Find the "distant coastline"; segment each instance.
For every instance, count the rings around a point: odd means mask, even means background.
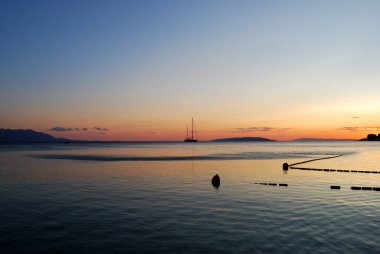
[[[209,141],[212,142],[253,142],[270,141],[275,141],[277,140],[266,139],[268,138],[256,137],[234,137],[232,138],[228,138],[216,139]]]
[[[109,141],[87,140],[74,140],[63,138],[57,138],[51,135],[41,132],[35,131],[31,129],[6,129],[0,128],[0,144],[11,143],[66,143],[128,143],[151,142],[181,142],[179,141],[151,141],[147,140],[135,141]],[[276,140],[260,137],[230,137],[228,138],[223,138],[215,139],[208,141],[203,142],[282,142]],[[335,139],[313,138],[300,138],[288,141],[283,142],[322,142],[345,141],[357,141],[359,140],[347,139]],[[380,135],[372,134],[368,134],[366,138],[361,139],[358,141],[380,141]]]
[[[30,129],[0,129],[0,143],[62,143],[121,143],[126,142],[130,143],[145,142],[178,142],[176,141],[96,141],[92,141],[74,140],[63,138],[57,138],[50,135],[42,132],[38,132]],[[277,141],[269,139],[260,137],[233,137],[232,138],[228,138],[216,139],[208,142],[262,142]]]
[[[0,142],[3,143],[62,143],[73,142],[73,140],[62,138],[57,138],[45,133],[41,132],[37,132],[33,130],[29,129],[18,129],[14,130],[10,129],[0,129]]]

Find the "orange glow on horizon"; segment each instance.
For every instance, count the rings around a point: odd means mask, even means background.
[[[290,130],[276,131],[268,131],[236,132],[232,130],[203,131],[198,131],[196,138],[200,141],[207,141],[220,138],[243,137],[259,137],[282,141],[288,141],[300,138],[311,138],[334,139],[351,139],[356,140],[364,138],[370,133],[378,133],[375,131],[370,132],[366,131],[352,131],[333,129],[288,129]],[[100,132],[90,131],[86,132],[82,131],[64,132],[59,133],[50,131],[45,132],[53,136],[77,140],[85,140],[89,141],[93,140],[104,141],[182,141],[186,136],[186,131],[171,130],[147,131],[136,129],[135,130],[131,129],[127,131],[120,129],[110,129],[112,130]]]

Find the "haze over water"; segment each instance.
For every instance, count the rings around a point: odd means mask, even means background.
[[[0,253],[327,253],[380,253],[377,234],[380,230],[379,207],[379,191],[351,190],[351,187],[379,187],[380,155],[379,142],[294,142],[216,143],[200,142],[191,145],[179,142],[190,136],[200,141],[228,138],[251,137],[283,141],[302,139],[360,140],[370,134],[371,140],[380,140],[380,75],[380,1],[332,0],[327,1],[281,0],[107,0],[0,0]],[[301,169],[282,170],[283,162],[292,163],[339,155],[335,159],[320,160],[298,165]],[[5,142],[42,142],[64,142],[68,144],[30,144],[6,145]],[[213,188],[210,181],[216,173],[221,179],[220,189]],[[330,190],[331,185],[341,186],[341,190]]]
[[[342,153],[340,158],[312,162],[301,166],[315,168],[354,169],[380,171],[380,149],[377,142],[348,142],[270,142],[244,143],[142,143],[13,145],[0,147],[0,192],[1,198],[0,215],[0,244],[2,253],[90,253],[200,253],[269,253],[377,253],[380,248],[376,232],[380,231],[380,220],[378,216],[380,192],[351,190],[350,186],[364,186],[379,187],[380,174],[368,174],[310,171],[291,169],[287,172],[282,171],[282,162],[290,163]],[[217,172],[221,178],[220,189],[213,189],[210,180]],[[258,185],[257,182],[274,183],[287,183],[287,187]],[[341,190],[331,190],[330,185],[341,185]]]

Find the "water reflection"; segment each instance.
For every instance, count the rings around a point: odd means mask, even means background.
[[[356,152],[330,160],[314,161],[306,165],[314,168],[361,169],[379,171],[380,159],[380,148],[377,144],[356,142],[326,143],[278,143],[221,144],[203,143],[191,146],[180,144],[133,144],[108,146],[84,145],[79,148],[70,144],[65,150],[44,148],[44,154],[103,156],[110,158],[138,157],[161,158],[165,157],[203,156],[201,160],[119,160],[102,161],[92,160],[50,160],[26,155],[41,155],[41,148],[0,153],[0,193],[2,204],[0,208],[0,236],[3,253],[29,253],[67,252],[71,250],[80,253],[108,251],[114,253],[150,253],[154,252],[175,253],[184,248],[190,253],[252,253],[306,253],[312,250],[316,253],[372,253],[380,247],[377,235],[372,233],[380,230],[377,212],[380,208],[378,186],[380,174],[346,174],[331,171],[289,170],[284,173],[281,167],[285,161],[290,164],[314,158],[322,154],[352,151]],[[237,154],[232,160],[205,159],[211,154]],[[341,191],[331,191],[330,186],[341,186]],[[296,154],[288,157],[268,155],[277,154]],[[223,190],[219,191],[221,176],[224,182]],[[351,187],[361,188],[355,191]],[[211,180],[213,190],[209,185]]]

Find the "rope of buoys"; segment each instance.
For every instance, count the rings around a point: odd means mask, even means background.
[[[351,190],[367,190],[380,191],[380,187],[363,187],[357,186],[353,186],[352,185]]]
[[[331,156],[325,157],[312,159],[295,163],[289,165],[288,163],[283,163],[283,170],[286,171],[290,168],[293,169],[303,169],[307,170],[309,168],[298,168],[293,166],[298,165],[314,161],[329,159],[336,158],[341,156],[343,155],[333,155]],[[313,169],[312,169],[310,170],[315,170]],[[323,170],[322,168],[321,172]]]
[[[290,168],[291,169],[305,170],[316,171],[330,172],[357,173],[365,173],[380,174],[380,171],[359,170],[351,170],[331,169],[312,168],[302,167],[294,167],[297,165],[303,164],[315,161],[322,160],[331,159],[343,156],[344,155],[334,155],[326,157],[312,159],[295,163],[289,165],[288,163],[284,163],[283,166],[283,170],[286,171]]]
[[[370,174],[368,173],[375,174],[379,174],[380,172],[380,171],[373,171],[355,170],[348,170],[330,169],[326,169],[314,168],[296,167],[289,167],[292,169],[304,170],[315,171],[332,172],[349,173],[363,173]]]
[[[351,190],[365,190],[380,191],[380,187],[365,187],[357,186],[353,186],[352,185]],[[288,184],[282,183],[274,183],[258,182],[253,183],[258,185],[273,186],[288,187]],[[331,184],[330,189],[335,190],[340,190],[341,188],[341,186],[337,185],[332,185]]]
[[[279,184],[275,183],[271,183],[259,182],[255,182],[254,184],[262,185],[273,186],[288,187],[288,184],[282,183],[277,183]]]
[[[320,158],[312,159],[304,161],[291,164],[288,166],[291,168],[296,165],[298,165],[311,162],[321,160],[331,159],[343,156],[341,155],[335,155],[331,156],[325,157]]]
[[[367,190],[380,191],[380,187],[363,187],[357,186],[353,186],[352,185],[351,190]],[[337,185],[333,185],[329,187],[331,188],[329,189],[341,189],[341,187]]]

